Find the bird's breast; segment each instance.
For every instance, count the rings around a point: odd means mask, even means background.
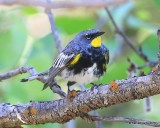
[[[98,71],[97,66],[97,65],[95,62],[91,67],[85,68],[82,69],[81,72],[75,74],[74,71],[75,70],[71,70],[65,69],[61,72],[61,76],[67,80],[69,81],[73,81],[79,84],[85,84],[93,82],[98,80],[99,76],[96,75],[97,69]]]
[[[98,52],[95,52],[91,54],[87,53],[82,53],[80,58],[79,58],[78,62],[73,65],[70,65],[67,67],[61,72],[61,76],[69,81],[74,81],[80,84],[85,84],[90,83],[96,81],[105,73],[106,69],[105,64],[106,66],[106,63],[104,55]]]

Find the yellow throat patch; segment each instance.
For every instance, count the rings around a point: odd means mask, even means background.
[[[100,47],[101,45],[101,36],[99,36],[95,38],[91,41],[91,46],[96,47]]]
[[[71,62],[70,64],[73,65],[77,63],[80,58],[81,55],[79,54],[77,54]]]

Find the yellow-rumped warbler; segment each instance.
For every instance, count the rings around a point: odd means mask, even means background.
[[[98,80],[106,71],[106,65],[108,64],[109,60],[109,50],[102,44],[101,39],[101,35],[105,33],[98,30],[94,29],[90,30],[86,30],[81,32],[76,35],[74,39],[70,42],[58,56],[56,60],[54,61],[53,65],[50,69],[49,72],[49,76],[45,84],[44,85],[43,89],[45,89],[51,84],[53,80],[57,75],[62,77],[67,80],[68,80],[67,87],[68,85],[68,92],[69,90],[69,86],[70,86],[76,83],[80,84],[84,84],[91,83]],[[26,81],[28,80],[23,80]]]
[[[50,69],[49,72],[49,76],[45,84],[43,89],[47,88],[51,83],[54,78],[58,75],[68,80],[68,84],[67,82],[68,87],[76,83],[81,84],[85,84],[90,83],[96,81],[105,73],[106,69],[106,64],[108,64],[109,60],[109,50],[102,44],[101,39],[101,35],[105,33],[94,29],[90,30],[86,30],[81,32],[76,35],[74,39],[70,42],[58,56],[56,60],[54,61],[53,65]]]

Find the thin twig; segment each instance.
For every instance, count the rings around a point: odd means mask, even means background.
[[[61,43],[57,30],[54,20],[53,13],[52,15],[51,9],[47,9],[46,7],[46,10],[45,10],[48,16],[50,23],[53,37],[55,41],[56,47],[59,53],[62,51],[62,47]],[[51,1],[49,0],[46,1],[50,4],[51,4]]]
[[[63,50],[62,49],[60,38],[59,38],[57,30],[55,25],[53,16],[51,12],[51,9],[47,9],[45,10],[48,16],[50,23],[53,36],[55,40],[56,47],[59,53]],[[36,79],[42,82],[43,83],[45,83],[46,82],[46,78],[43,77],[46,75],[48,75],[48,70],[40,73],[37,73],[35,69],[31,70],[33,71],[30,71],[31,76],[30,76],[27,78],[22,79],[21,82],[25,82]],[[60,87],[54,79],[51,85],[50,84],[50,89],[55,93],[59,94],[62,98],[66,97],[66,94],[62,91]],[[47,0],[48,4],[49,4],[52,2],[49,0]]]
[[[56,46],[57,49],[59,53],[61,52],[63,48],[62,47],[60,37],[59,37],[57,29],[55,24],[53,15],[51,11],[51,8],[46,8],[45,11],[47,13],[48,17],[51,27],[52,33]],[[60,87],[57,83],[55,79],[54,79],[51,85],[50,84],[50,89],[55,93],[59,94],[62,98],[66,97],[66,93],[63,92]],[[51,0],[47,0],[47,3],[50,4],[52,3]]]
[[[43,83],[45,83],[47,79],[43,76],[48,75],[48,70],[45,71],[40,73],[37,73],[35,69],[33,67],[31,71],[30,69],[29,72],[31,76],[30,77],[38,76],[42,76],[40,77],[35,78]],[[60,87],[54,79],[51,86],[50,84],[50,89],[55,93],[59,94],[62,98],[66,97],[66,93],[62,91]],[[22,78],[21,82],[23,80]]]
[[[12,70],[3,74],[0,74],[0,81],[5,80],[20,74],[27,73],[27,72],[32,76],[38,75],[38,74],[36,71],[34,68],[35,67],[27,66],[29,67],[25,66],[27,67],[21,67],[17,69]],[[43,83],[45,83],[46,79],[42,77],[36,79],[40,81]],[[48,74],[48,70],[45,71],[40,73],[39,74],[43,74],[43,76]]]
[[[27,66],[29,67],[21,67],[17,69],[13,70],[10,71],[3,74],[0,74],[0,81],[7,79],[8,79],[15,76],[19,74],[25,73],[33,68],[34,67]]]
[[[89,0],[83,1],[79,0],[75,1],[74,0],[70,1],[56,1],[49,3],[47,1],[43,0],[0,0],[0,4],[3,5],[11,6],[12,5],[17,5],[30,6],[34,7],[38,6],[46,8],[50,8],[54,9],[61,8],[75,8],[79,7],[88,8],[90,7],[95,8],[102,8],[108,6],[118,5],[128,1],[129,0],[118,0],[108,1],[98,0],[94,1],[94,2]]]
[[[56,47],[59,53],[62,51],[62,48],[60,39],[55,25],[54,18],[53,16],[50,8],[46,8],[46,10],[45,10],[48,16],[51,27],[53,37],[55,41]],[[22,79],[21,82],[26,82],[30,80],[28,79],[32,80],[36,79],[42,82],[43,83],[47,82],[46,81],[46,78],[44,78],[44,75],[48,75],[48,70],[43,72],[39,73],[36,72],[35,69],[31,72],[29,73],[32,75],[27,78]],[[53,79],[53,81],[51,85],[50,84],[50,89],[55,93],[59,94],[62,98],[66,97],[66,93],[63,92],[60,87],[57,83],[56,80]],[[48,4],[51,4],[51,1],[49,0],[47,0]]]
[[[158,41],[159,50],[158,57],[158,64],[159,62],[158,66],[159,72],[160,70],[160,27],[157,31]]]
[[[13,70],[10,71],[3,74],[0,74],[0,81],[8,79],[15,76],[23,73],[27,73],[27,72],[32,76],[29,76],[34,78],[32,79],[33,81],[35,77],[35,80],[36,79],[41,82],[44,83],[46,82],[46,78],[43,76],[48,75],[48,70],[44,71],[45,72],[37,73],[36,71],[33,67],[29,66],[27,67],[21,67],[17,69]],[[66,93],[63,92],[59,86],[59,85],[53,82],[53,84],[56,86],[52,87],[50,85],[51,90],[55,93],[59,94],[62,98],[66,97]],[[24,80],[28,81],[26,79],[30,78],[28,77],[21,80],[23,83],[23,80],[26,81]],[[42,76],[40,77],[36,77],[34,76]]]
[[[135,67],[138,69],[142,69],[149,66],[152,67],[156,67],[154,66],[158,65],[158,62],[154,62],[148,61],[148,63],[147,61],[144,65]]]
[[[101,121],[95,121],[95,123],[97,128],[103,128],[103,125]],[[87,89],[84,87],[84,85],[79,85],[81,89],[81,91],[85,91]],[[94,110],[93,113],[95,116],[99,116],[99,114],[97,110]],[[86,116],[85,117],[87,120],[90,120],[90,116],[89,115]],[[84,118],[81,116],[82,119]],[[82,115],[83,115],[83,114]],[[88,119],[87,118],[88,118]]]
[[[145,55],[144,54],[140,48],[139,50],[134,47],[132,42],[125,34],[121,29],[120,31],[120,29],[113,18],[108,8],[106,7],[105,9],[109,17],[115,28],[117,33],[122,36],[126,43],[132,48],[134,52],[140,56],[143,60],[147,62],[148,60],[147,56]]]
[[[46,81],[46,78],[44,78],[45,75],[48,75],[48,70],[44,71],[45,72],[37,73],[37,71],[35,70],[36,69],[32,67],[30,70],[28,70],[29,73],[32,77],[38,75],[39,73],[42,77],[34,78],[43,83],[47,82]],[[22,79],[21,82],[23,82]]]
[[[148,59],[148,58],[143,52],[141,47],[140,46],[138,50],[136,47],[135,48],[132,42],[120,28],[119,28],[111,14],[111,13],[107,7],[105,8],[108,15],[116,30],[115,30],[118,34],[122,36],[122,37],[126,43],[127,44],[129,45],[132,50],[146,62],[145,65],[141,66],[131,65],[130,69],[131,68],[132,69],[129,74],[132,75],[133,73],[133,75],[135,74],[137,69],[139,69],[143,68],[147,66],[153,67],[158,63],[156,62],[152,62],[149,60]],[[146,100],[146,104],[147,110],[148,111],[151,109],[149,96]],[[159,38],[159,42],[160,42],[160,29],[159,32],[157,30],[157,34]],[[158,57],[159,59],[159,65],[160,63],[160,53]],[[159,43],[159,48],[160,48],[160,44]],[[160,70],[160,65],[159,68]]]
[[[103,128],[102,120],[95,120],[97,121],[94,120],[96,124],[96,127],[99,128]],[[99,114],[97,110],[94,110],[94,116],[99,116]]]
[[[100,119],[100,121],[115,122],[120,122],[132,124],[138,124],[150,126],[156,127],[160,127],[160,122],[151,121],[138,119],[133,118],[119,117],[114,117],[100,116],[92,116],[92,119],[95,121],[99,121]]]
[[[66,123],[65,122],[65,127],[63,128],[76,128],[77,123],[76,122],[75,120],[72,120],[70,121]]]
[[[149,112],[151,111],[151,97],[147,97],[145,100],[145,103],[146,111]]]

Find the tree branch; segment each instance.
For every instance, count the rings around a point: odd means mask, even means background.
[[[25,73],[32,69],[34,67],[20,67],[20,68],[13,70],[3,74],[0,74],[0,81],[10,78],[19,74]]]
[[[158,57],[158,68],[160,71],[160,27],[157,31],[158,43],[159,48]]]
[[[48,75],[48,70],[47,70],[43,72],[37,73],[35,69],[33,67],[29,66],[27,67],[21,67],[17,69],[13,70],[3,74],[0,74],[0,81],[5,80],[20,74],[24,73],[29,72],[30,75],[32,75],[28,77],[21,80],[23,83],[26,79],[31,78],[32,78],[32,80],[36,79],[41,82],[44,83],[46,82],[46,78],[43,76]],[[50,86],[50,88],[53,92],[58,94],[62,97],[64,97],[62,98],[66,97],[66,93],[63,92],[60,87],[56,82],[57,81],[51,83],[55,85],[53,86],[54,85]],[[42,77],[37,77],[37,76],[41,76]]]
[[[115,31],[120,35],[121,35],[124,40],[128,46],[130,46],[131,49],[138,55],[146,62],[148,62],[149,65],[150,63],[149,67],[150,65],[152,66],[156,63],[152,62],[149,61],[147,56],[143,53],[141,47],[140,49],[136,49],[136,46],[135,48],[131,40],[127,37],[125,33],[121,30],[120,29],[116,23],[110,12],[108,8],[106,7],[105,9],[109,17],[115,28]]]
[[[48,75],[48,70],[47,70],[43,72],[41,72],[37,74],[36,69],[35,71],[34,67],[28,66],[24,67],[21,67],[17,69],[15,69],[3,74],[0,74],[0,81],[8,79],[17,75],[29,72],[29,74],[34,78],[32,78],[33,80],[36,75],[45,76],[43,75]],[[45,83],[46,79],[42,77],[41,78],[37,78],[37,80],[42,81],[40,82]]]
[[[58,34],[57,29],[55,24],[53,15],[52,14],[51,9],[47,9],[46,7],[46,12],[48,16],[48,18],[50,22],[52,33],[53,37],[55,41],[56,47],[59,53],[61,52],[63,48],[62,47],[59,35]],[[52,2],[49,0],[46,1],[50,4]]]
[[[160,122],[151,121],[138,119],[131,118],[121,117],[114,117],[100,116],[92,116],[92,118],[94,121],[101,120],[99,121],[113,122],[120,122],[132,124],[138,124],[150,126],[156,127],[160,127]]]
[[[19,5],[30,6],[34,6],[32,7],[38,6],[46,8],[50,8],[54,9],[61,8],[72,8],[83,7],[87,8],[89,7],[100,8],[108,6],[118,5],[127,1],[128,0],[115,0],[109,1],[97,0],[93,2],[93,1],[88,0],[84,2],[85,1],[73,1],[75,0],[71,1],[56,1],[48,3],[47,1],[43,0],[26,0],[28,1],[24,0],[0,0],[0,4],[3,5],[8,5],[6,6],[15,5]]]
[[[89,89],[82,92],[79,92],[77,97],[74,98],[73,101],[67,101],[67,99],[63,99],[52,101],[36,102],[32,102],[25,104],[10,105],[8,104],[0,104],[0,110],[2,110],[2,112],[0,112],[0,126],[5,127],[18,126],[23,124],[27,125],[32,124],[40,124],[52,122],[53,123],[64,123],[81,115],[81,113],[86,113],[90,111],[105,107],[111,106],[112,105],[126,102],[137,99],[141,99],[150,96],[155,95],[160,93],[160,76],[156,75],[158,71],[155,71],[155,72],[151,74],[146,76],[136,77],[125,80],[119,80],[115,81],[118,85],[118,91],[113,90],[111,87],[107,85],[98,87],[93,89]],[[147,123],[145,123],[145,125],[150,125]],[[158,122],[158,126],[160,126],[159,124]]]

